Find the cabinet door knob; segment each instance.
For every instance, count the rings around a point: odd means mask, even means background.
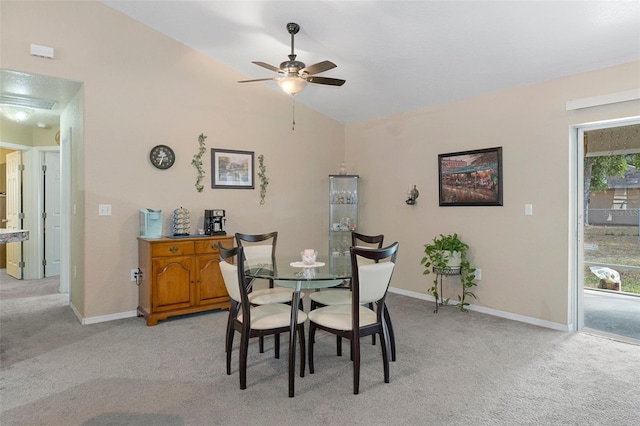
[[[176,253],[178,250],[178,248],[174,246],[170,247],[169,251],[172,253]]]

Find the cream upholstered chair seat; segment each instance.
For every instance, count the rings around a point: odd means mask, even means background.
[[[289,327],[291,320],[291,305],[277,304],[273,303],[259,306],[252,306],[250,314],[251,318],[250,328],[252,329],[265,330],[284,327]],[[307,314],[299,310],[297,324],[301,324],[305,322],[307,318]],[[241,324],[243,321],[242,313],[238,313],[237,319]]]
[[[341,330],[352,330],[352,308],[350,302],[349,304],[335,305],[328,306],[310,311],[308,314],[309,319],[317,324],[334,329]],[[376,323],[376,313],[368,307],[361,305],[359,311],[360,327]]]
[[[329,289],[311,293],[309,296],[310,299],[318,305],[326,306],[333,305],[349,305],[351,302],[351,291],[348,289]]]
[[[286,304],[287,303],[291,303],[294,290],[292,289],[281,287],[274,287],[260,290],[255,290],[248,294],[250,303],[254,305],[262,305],[276,303]],[[300,292],[300,298],[304,297],[304,293]]]

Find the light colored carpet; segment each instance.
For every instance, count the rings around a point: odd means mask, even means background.
[[[3,426],[24,425],[295,425],[306,424],[314,425],[636,425],[640,423],[640,347],[582,333],[559,332],[473,312],[462,313],[448,306],[433,314],[433,303],[390,293],[388,298],[397,338],[398,361],[391,364],[391,383],[384,384],[379,346],[364,342],[360,394],[352,394],[352,370],[348,355],[335,357],[335,337],[319,333],[316,348],[316,374],[296,378],[296,398],[287,398],[286,338],[282,344],[282,359],[273,359],[273,339],[266,339],[266,353],[258,354],[256,340],[250,344],[247,390],[240,391],[237,370],[239,336],[236,336],[232,376],[225,375],[224,333],[226,310],[167,320],[148,328],[140,317],[87,326],[78,324],[63,297],[47,296],[1,299],[2,355],[0,396],[2,402],[0,422]]]

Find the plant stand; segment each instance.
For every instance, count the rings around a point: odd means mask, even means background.
[[[451,268],[448,267],[444,268],[440,268],[434,267],[433,271],[436,275],[436,285],[439,278],[440,287],[440,291],[438,293],[439,298],[436,298],[436,307],[433,313],[438,313],[439,306],[444,306],[442,294],[442,280],[444,276],[459,276],[461,273],[461,267]]]

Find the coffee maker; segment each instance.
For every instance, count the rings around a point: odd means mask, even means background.
[[[223,228],[223,223],[226,221],[225,216],[225,210],[213,209],[215,210],[205,210],[204,219],[204,227],[206,235],[227,235]]]
[[[162,238],[162,230],[163,218],[161,210],[144,208],[139,210],[139,218],[140,230],[139,235],[144,238]]]

